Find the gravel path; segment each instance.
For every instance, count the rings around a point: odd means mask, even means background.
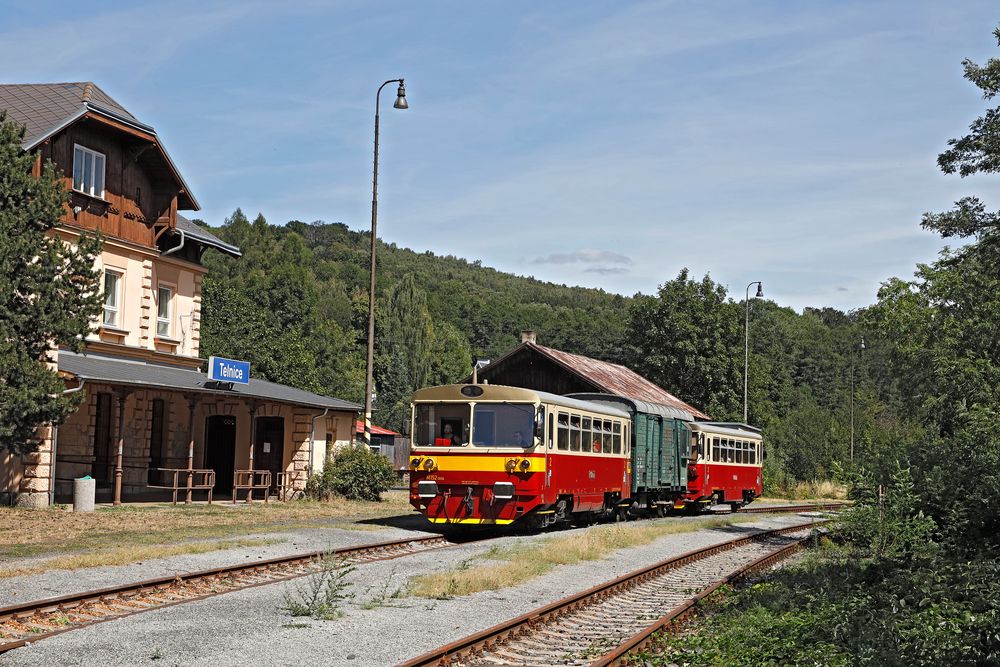
[[[299,529],[293,532],[240,535],[208,540],[212,542],[241,539],[277,541],[273,544],[251,545],[197,554],[191,554],[148,560],[128,565],[67,570],[53,570],[37,575],[0,579],[0,606],[80,592],[152,578],[295,554],[430,534],[425,532],[386,527],[380,527],[375,530],[355,530],[331,527]]]
[[[475,543],[362,566],[349,576],[355,598],[345,605],[344,616],[332,622],[293,618],[282,610],[284,594],[296,585],[296,581],[239,591],[196,602],[149,612],[66,633],[1,656],[1,665],[187,665],[262,664],[378,666],[396,663],[575,592],[668,557],[727,540],[752,529],[779,527],[802,521],[800,515],[763,516],[753,524],[665,536],[654,543],[617,552],[609,559],[564,566],[520,586],[448,600],[396,599],[371,609],[362,608],[371,600],[405,586],[411,574],[447,569],[490,548],[491,543]],[[504,538],[507,542],[541,540],[544,536]],[[374,533],[358,533],[355,542],[370,541]],[[561,531],[558,536],[570,535],[574,531]]]

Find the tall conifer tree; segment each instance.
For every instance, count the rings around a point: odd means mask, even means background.
[[[57,225],[68,194],[51,162],[46,162],[39,179],[31,175],[35,156],[22,150],[24,127],[7,119],[5,112],[0,112],[0,449],[21,453],[35,451],[38,447],[37,428],[46,423],[60,423],[75,410],[82,398],[80,394],[62,395],[65,386],[55,371],[45,364],[54,345],[63,345],[79,351],[92,321],[100,312],[101,304],[95,258],[100,248],[100,238],[85,234],[74,248],[48,232]]]

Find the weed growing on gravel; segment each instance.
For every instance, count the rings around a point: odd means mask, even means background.
[[[346,591],[353,585],[345,579],[357,568],[333,552],[328,552],[321,558],[319,570],[305,578],[304,583],[298,583],[283,595],[285,606],[281,608],[295,617],[308,616],[317,620],[334,620],[343,614],[340,606],[343,601],[353,596]]]
[[[394,602],[403,597],[404,593],[402,587],[398,587],[390,593],[392,581],[396,573],[395,565],[389,574],[385,579],[380,586],[372,586],[366,592],[377,589],[370,599],[361,605],[361,609],[372,610],[387,606],[396,607],[401,606]]]

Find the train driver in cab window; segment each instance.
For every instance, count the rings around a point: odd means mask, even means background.
[[[457,433],[453,433],[453,427],[451,423],[444,423],[442,430],[442,439],[448,441],[445,445],[457,446],[461,445],[461,440]]]
[[[512,442],[515,446],[526,447],[530,446],[530,444],[524,436],[521,431],[518,430],[513,432]]]

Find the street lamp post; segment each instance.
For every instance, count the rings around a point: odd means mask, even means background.
[[[371,231],[370,272],[366,374],[364,427],[364,443],[367,448],[371,443],[371,421],[373,378],[373,364],[375,309],[376,261],[377,201],[378,161],[379,131],[379,109],[380,93],[385,86],[391,83],[398,83],[397,98],[393,106],[397,109],[407,109],[408,105],[405,96],[404,78],[386,80],[378,89],[376,97],[374,128],[373,192],[372,198]]]
[[[749,319],[749,288],[756,283],[757,287],[756,298],[763,298],[762,281],[753,281],[748,284],[746,288],[745,307],[745,357],[744,380],[743,422],[748,424],[748,361]]]
[[[851,352],[850,405],[850,459],[853,464],[854,459],[855,439],[855,410],[854,406],[855,364],[855,351],[859,354],[866,349],[864,338],[862,336],[859,343],[856,347],[852,346]]]

